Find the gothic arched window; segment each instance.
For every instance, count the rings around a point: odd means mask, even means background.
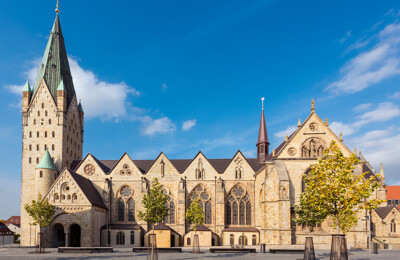
[[[187,245],[190,246],[191,244],[191,240],[188,236],[187,241]]]
[[[230,245],[234,245],[234,235],[232,234],[230,234]]]
[[[235,173],[235,179],[241,179],[242,175],[242,169],[240,168],[236,168]]]
[[[130,197],[128,204],[128,221],[135,221],[135,201],[131,198]]]
[[[30,143],[29,147],[29,151],[32,151],[32,145]]]
[[[46,118],[48,115],[48,111],[46,109],[45,114]]]
[[[123,232],[118,232],[116,236],[117,244],[118,245],[124,245],[125,243],[125,236]]]
[[[394,219],[391,221],[390,228],[390,232],[392,233],[396,233],[396,223]]]
[[[252,214],[252,210],[251,206],[250,197],[247,191],[241,186],[237,185],[238,186],[233,187],[228,195],[228,199],[226,203],[226,224],[231,225],[251,225]]]
[[[169,215],[165,217],[164,222],[164,223],[168,223],[173,224],[175,223],[175,206],[174,201],[170,192],[165,189],[164,188],[163,193],[167,195],[168,197],[166,204],[166,205],[169,209]]]
[[[135,234],[134,236],[134,231],[131,231],[130,234],[130,243],[133,244],[134,244]]]
[[[39,138],[39,131],[37,131],[37,138]]]
[[[53,130],[52,135],[53,139],[55,136],[55,132]]]
[[[30,156],[29,158],[29,164],[33,163],[32,162],[32,158]]]
[[[243,235],[242,234],[239,238],[239,245],[248,245],[248,241],[247,236]]]
[[[55,145],[53,143],[52,145],[52,151],[56,150],[55,149]]]
[[[324,141],[322,139],[313,137],[304,141],[302,145],[302,157],[308,158],[312,158],[319,157],[323,155],[323,152],[326,146]]]
[[[256,245],[257,244],[257,240],[256,235],[252,235],[252,245]]]
[[[118,203],[118,221],[125,221],[125,205],[123,200],[121,199],[119,199],[117,205]]]
[[[197,198],[199,198],[199,202],[201,207],[202,208],[205,215],[205,224],[211,224],[212,222],[212,210],[211,197],[203,185],[200,184],[194,188],[190,194],[189,199],[189,206],[191,202]]]

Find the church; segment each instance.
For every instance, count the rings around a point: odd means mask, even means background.
[[[262,243],[269,245],[288,245],[303,244],[309,231],[294,223],[294,208],[304,187],[301,176],[308,171],[332,140],[336,141],[346,157],[353,152],[344,144],[342,135],[338,136],[330,129],[328,119],[323,120],[317,115],[313,101],[308,118],[298,122],[298,128],[284,139],[276,148],[270,147],[264,111],[262,107],[258,138],[255,144],[258,158],[247,158],[240,150],[223,158],[209,158],[200,151],[194,158],[178,159],[169,159],[167,154],[161,152],[158,157],[146,160],[137,160],[124,153],[120,157],[105,160],[97,158],[95,152],[82,156],[84,133],[84,105],[79,102],[74,88],[58,11],[33,86],[26,82],[23,89],[22,110],[22,173],[21,204],[21,246],[36,246],[39,227],[32,225],[32,220],[24,209],[24,204],[28,203],[40,193],[55,207],[56,211],[51,224],[43,230],[45,245],[49,247],[68,246],[104,246],[121,247],[146,246],[149,227],[146,222],[138,218],[138,212],[143,210],[142,195],[148,192],[151,181],[157,177],[168,197],[169,216],[155,227],[158,247],[191,246],[193,239],[192,227],[185,219],[185,212],[193,199],[199,198],[205,215],[205,224],[199,228],[200,246],[258,245]],[[398,209],[382,205],[374,211],[361,213],[358,222],[347,235],[348,248],[367,248],[370,228],[375,241],[400,246],[400,217]],[[317,227],[314,235],[314,244],[329,247],[331,236],[335,232],[329,219]],[[375,175],[376,171],[360,153],[355,173],[368,172],[369,177]],[[386,199],[385,183],[382,177],[379,187],[371,197]],[[373,224],[369,227],[365,218],[371,215]]]

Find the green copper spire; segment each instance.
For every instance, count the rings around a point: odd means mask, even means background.
[[[57,91],[61,90],[67,92],[67,91],[64,85],[64,81],[65,80],[61,79],[60,84],[58,86]]]
[[[58,98],[57,97],[57,89],[59,86],[61,81],[63,80],[64,89],[66,90],[67,94],[67,107],[70,104],[72,99],[75,92],[74,88],[65,45],[58,14],[57,14],[52,28],[46,48],[41,62],[35,82],[33,91],[36,92],[42,79],[44,79],[54,99]]]
[[[28,92],[32,93],[32,90],[29,83],[29,80],[27,80],[26,83],[23,88],[23,91],[28,91]]]
[[[82,106],[81,101],[79,101],[79,105],[78,108],[80,112],[84,113]]]
[[[58,171],[57,170],[57,169],[53,162],[49,152],[47,149],[43,157],[40,162],[36,167],[38,170],[38,168],[43,169],[49,169]]]

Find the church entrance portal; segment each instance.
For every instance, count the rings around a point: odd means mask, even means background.
[[[70,246],[73,247],[80,247],[81,245],[81,229],[79,225],[77,224],[72,224],[70,227]]]
[[[65,246],[65,238],[64,227],[60,224],[58,223],[53,226],[52,238],[53,236],[53,247],[61,247]]]

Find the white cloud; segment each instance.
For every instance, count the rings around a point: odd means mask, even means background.
[[[343,135],[344,136],[350,135],[354,133],[356,130],[355,128],[350,125],[341,123],[342,122],[332,122],[330,125],[330,129],[338,136],[339,136],[341,132]]]
[[[377,108],[371,111],[366,112],[360,116],[360,120],[354,123],[353,125],[354,127],[358,127],[374,122],[386,122],[392,119],[400,116],[400,110],[397,106],[390,102],[384,102],[379,104]]]
[[[396,92],[390,97],[394,99],[399,99],[400,97],[400,90],[399,92]]]
[[[144,128],[143,129],[143,134],[146,135],[153,135],[157,133],[171,133],[176,131],[176,127],[174,123],[167,117],[163,117],[158,119],[154,119],[148,116],[144,116],[146,117],[142,117],[139,119],[143,124]]]
[[[165,83],[161,85],[162,91],[166,91],[168,88],[167,83],[166,85]]]
[[[390,102],[384,102],[379,104],[374,110],[367,111],[362,114],[358,116],[355,122],[350,124],[346,124],[339,122],[332,122],[329,127],[334,131],[337,136],[342,132],[344,136],[353,134],[359,130],[363,126],[371,123],[382,122],[386,122],[391,120],[397,117],[400,117],[400,109],[394,104]],[[355,111],[360,111],[372,106],[372,104],[362,104],[352,109]]]
[[[400,24],[394,23],[388,25],[376,35],[377,43],[368,50],[362,52],[358,55],[344,64],[340,71],[340,75],[338,80],[329,84],[326,89],[335,94],[348,94],[355,93],[391,77],[400,74]]]
[[[352,33],[351,29],[350,31],[347,31],[345,37],[343,37],[343,38],[338,41],[342,44],[347,40],[347,39],[351,37]]]
[[[74,58],[69,57],[69,62],[75,89],[77,94],[77,98],[82,100],[83,107],[87,118],[92,118],[97,117],[103,120],[117,119],[126,115],[126,111],[129,104],[127,100],[128,95],[139,95],[140,93],[136,90],[128,85],[124,82],[116,83],[111,83],[100,80],[92,71],[82,68]],[[36,78],[37,70],[40,63],[40,59],[36,59],[30,63],[32,67],[23,73],[23,75],[29,77],[31,83]],[[23,85],[9,85],[5,87],[11,92],[20,95],[22,90]]]
[[[400,150],[400,145],[395,145],[400,143],[400,129],[393,127],[389,128],[384,130],[376,130],[368,132],[360,136],[355,137],[349,140],[349,144],[359,149],[367,160],[369,160],[373,167],[379,172],[380,163],[383,162],[386,179],[387,184],[396,184],[398,181],[399,158]]]
[[[361,104],[357,106],[352,110],[356,112],[361,112],[366,110],[370,108],[372,105],[372,103],[367,103],[365,104]]]
[[[248,150],[242,151],[243,155],[247,158],[252,158],[256,157],[256,149],[252,149],[254,150]]]
[[[289,126],[284,130],[280,131],[274,134],[276,137],[280,138],[284,138],[287,133],[288,137],[290,135],[299,127],[296,125],[291,125],[293,126]]]
[[[190,129],[196,125],[196,119],[192,119],[194,120],[188,120],[184,122],[183,122],[182,126],[182,130],[185,131],[189,130]]]

